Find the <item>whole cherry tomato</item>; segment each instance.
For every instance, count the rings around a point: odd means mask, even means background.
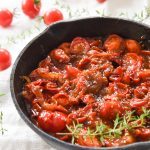
[[[97,0],[97,2],[102,3],[106,1],[107,0]]]
[[[25,14],[32,19],[36,17],[39,13],[41,8],[41,0],[23,0],[22,5],[22,9]]]
[[[61,11],[57,9],[52,9],[54,10],[47,11],[44,15],[43,17],[44,21],[45,24],[48,25],[54,22],[58,21],[63,20],[63,15]]]
[[[59,112],[54,111],[56,112],[47,111],[43,110],[39,116],[38,119],[38,124],[44,131],[51,132],[58,132],[62,131],[65,127],[66,125],[66,121],[67,115],[63,113]]]
[[[9,52],[8,51],[4,49],[0,49],[0,71],[1,71],[8,68],[11,64],[11,56]]]
[[[11,26],[9,25],[12,23],[13,17],[13,13],[12,13],[7,9],[4,9],[0,10],[0,26],[5,27]]]
[[[102,105],[100,109],[100,116],[105,119],[113,121],[111,120],[115,119],[116,115],[119,114],[117,115],[122,115],[122,114],[124,111],[122,106],[121,105],[120,101],[114,100],[106,100]]]

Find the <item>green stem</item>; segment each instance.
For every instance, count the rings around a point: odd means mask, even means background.
[[[38,5],[38,3],[39,5],[41,1],[39,0],[34,0],[34,4]]]

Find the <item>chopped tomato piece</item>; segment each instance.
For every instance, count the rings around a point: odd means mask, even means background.
[[[128,51],[128,52],[135,53],[139,53],[141,49],[140,45],[137,41],[129,39],[125,41],[126,43],[126,47]]]
[[[113,34],[114,35],[110,35],[106,40],[104,44],[104,47],[108,53],[123,53],[125,49],[125,42],[124,41],[120,36]]]

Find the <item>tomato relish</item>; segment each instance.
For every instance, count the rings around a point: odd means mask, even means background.
[[[64,42],[55,49],[51,50],[46,58],[40,62],[37,68],[31,72],[29,76],[25,76],[22,78],[26,79],[22,93],[25,101],[29,103],[31,117],[33,121],[39,128],[61,140],[84,146],[93,147],[109,147],[120,146],[142,141],[150,141],[150,51],[143,49],[137,40],[123,38],[118,35],[114,34],[104,38],[99,37],[93,38],[76,37],[70,42]]]

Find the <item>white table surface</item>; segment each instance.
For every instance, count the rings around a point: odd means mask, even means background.
[[[3,126],[7,130],[4,135],[0,135],[0,150],[52,150],[51,146],[47,145],[41,138],[28,127],[20,117],[17,112],[12,101],[9,88],[9,82],[10,74],[12,66],[10,68],[4,71],[0,72],[0,93],[5,93],[5,96],[0,97],[0,111],[2,111],[4,115],[3,120]],[[144,12],[145,7],[150,7],[150,0],[107,0],[107,2],[103,4],[99,4],[94,0],[57,0],[58,4],[56,6],[56,0],[42,0],[43,4],[42,7],[41,16],[45,10],[53,8],[57,8],[61,9],[64,14],[66,20],[70,18],[69,13],[70,12],[72,17],[75,18],[94,16],[102,16],[104,11],[105,16],[113,16],[134,19],[141,22],[141,19],[145,23],[150,25],[150,18],[146,19],[142,19],[137,17],[133,17],[136,13],[140,15],[143,10],[145,16],[145,10]],[[0,0],[0,8],[8,8],[12,10],[17,7],[17,12],[19,15],[14,18],[13,23],[11,27],[7,29],[0,28],[0,43],[1,47],[8,49],[12,56],[12,62],[14,62],[16,58],[25,45],[34,37],[46,28],[46,27],[43,23],[38,21],[38,19],[32,20],[28,19],[28,17],[24,16],[21,10],[21,0]],[[69,4],[70,9],[66,8]]]

